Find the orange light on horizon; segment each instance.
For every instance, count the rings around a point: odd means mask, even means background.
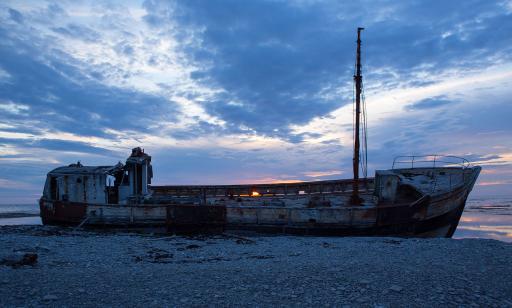
[[[480,186],[486,186],[503,185],[507,185],[512,184],[512,183],[508,181],[504,181],[499,180],[495,181],[488,181],[480,182],[475,185]]]
[[[259,192],[255,191],[253,191],[251,195],[253,197],[257,197],[261,196]]]

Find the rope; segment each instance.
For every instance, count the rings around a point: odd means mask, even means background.
[[[362,112],[362,116],[361,120],[362,124],[362,137],[361,156],[360,154],[361,159],[360,162],[362,171],[364,178],[367,178],[367,164],[368,160],[367,141],[367,111],[366,104],[364,87],[364,83],[361,78],[361,84]],[[363,72],[364,62],[363,51],[361,51],[361,76]]]

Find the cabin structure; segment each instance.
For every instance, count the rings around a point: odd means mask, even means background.
[[[133,149],[125,164],[119,163],[113,166],[84,166],[80,162],[66,166],[56,168],[48,173],[43,192],[43,196],[51,200],[61,201],[78,202],[92,204],[127,204],[140,202],[149,195],[148,186],[153,175],[151,163],[151,156],[148,155],[139,147]]]

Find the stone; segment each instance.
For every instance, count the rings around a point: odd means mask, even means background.
[[[26,253],[22,255],[15,255],[9,256],[1,260],[0,261],[0,265],[4,265],[9,266],[13,268],[18,268],[26,265],[33,266],[37,263],[38,255],[35,253]]]
[[[43,298],[44,301],[51,301],[56,300],[59,298],[55,295],[52,295],[48,294],[50,295],[45,295]]]
[[[42,251],[49,252],[50,250],[48,247],[44,246],[43,246],[36,245],[36,250],[40,250]]]

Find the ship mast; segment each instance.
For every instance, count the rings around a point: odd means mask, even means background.
[[[361,204],[362,199],[359,196],[359,184],[360,144],[360,125],[361,103],[362,82],[361,67],[361,31],[365,29],[359,26],[357,29],[357,43],[356,66],[356,73],[354,76],[355,87],[356,91],[355,108],[355,120],[354,143],[353,168],[353,189],[351,199],[351,204]]]

